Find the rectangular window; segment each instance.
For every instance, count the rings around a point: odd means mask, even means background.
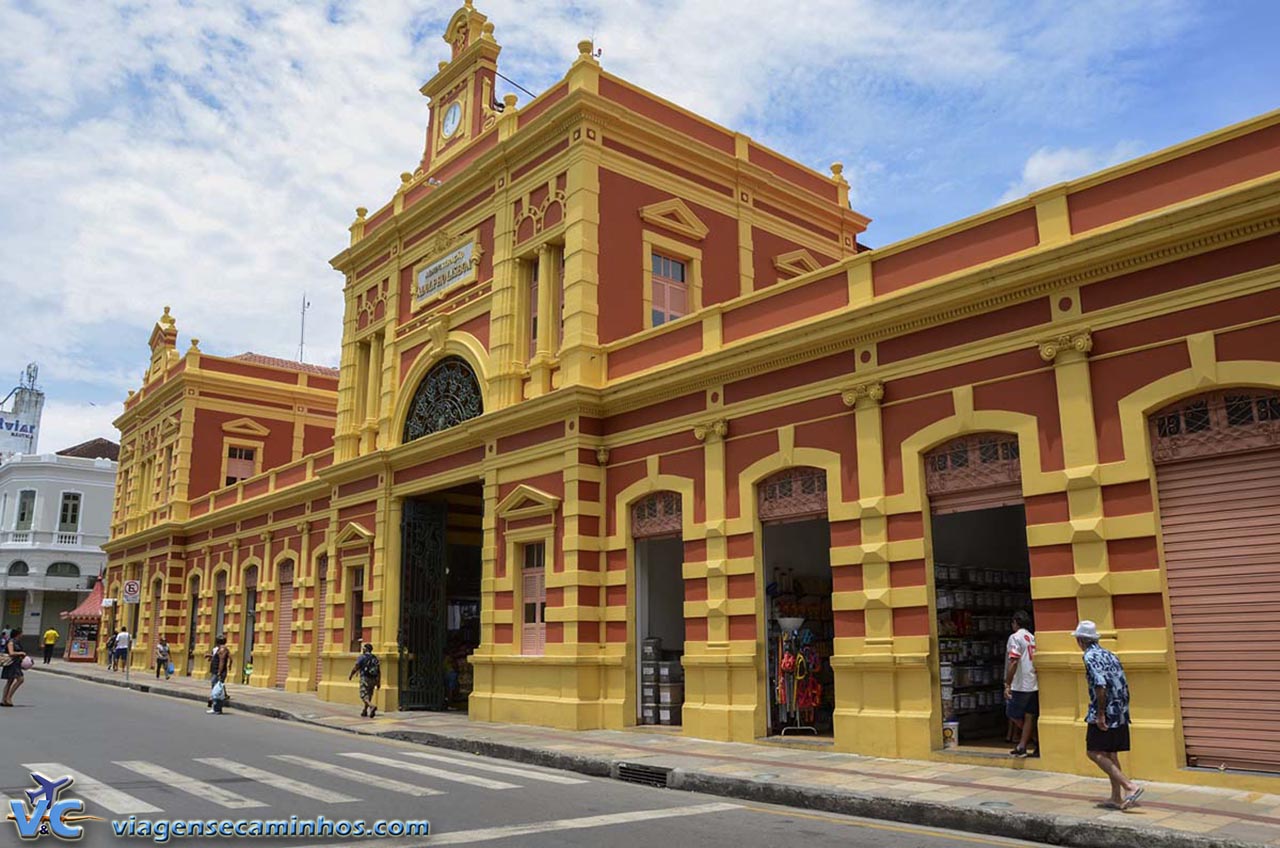
[[[655,251],[652,256],[652,326],[657,327],[688,314],[688,285],[686,277],[686,264],[682,261],[665,256]]]
[[[349,595],[351,599],[347,605],[347,632],[349,636],[349,651],[357,653],[361,652],[363,639],[364,577],[364,569],[361,567],[350,569]]]
[[[253,476],[255,472],[255,464],[256,448],[232,445],[228,447],[225,485],[233,485],[239,481]]]
[[[528,356],[530,360],[536,355],[537,347],[538,321],[539,279],[538,264],[536,260],[530,263],[531,272],[530,277],[530,283],[528,292],[530,321],[528,330],[529,336]]]
[[[58,532],[63,533],[73,533],[78,532],[81,501],[81,495],[77,493],[63,493],[59,521]]]
[[[545,619],[546,597],[545,574],[545,542],[522,545],[522,593],[521,600],[523,608],[521,639],[521,653],[525,655],[543,655],[545,645]]]
[[[32,490],[24,490],[19,493],[16,516],[15,530],[22,531],[31,530],[33,521],[36,492]]]

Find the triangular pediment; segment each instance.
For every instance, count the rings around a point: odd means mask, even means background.
[[[674,198],[669,200],[649,205],[640,209],[640,216],[646,223],[661,227],[694,240],[702,240],[710,230],[681,199]]]
[[[496,506],[496,514],[507,519],[526,518],[552,514],[558,509],[561,502],[560,498],[525,484],[520,484]]]
[[[823,266],[807,249],[799,249],[774,257],[773,264],[782,279],[787,279],[817,270]]]
[[[269,435],[269,428],[249,418],[241,418],[227,422],[222,425],[222,432],[237,435],[263,437]]]
[[[356,522],[349,522],[338,535],[334,542],[336,546],[343,547],[366,544],[374,538],[374,533]]]

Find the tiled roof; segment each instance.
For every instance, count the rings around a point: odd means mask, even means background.
[[[102,613],[102,603],[104,596],[104,586],[103,581],[99,579],[88,597],[73,610],[60,613],[60,618],[73,620],[77,619],[82,620],[100,618]]]
[[[233,360],[262,365],[329,377],[337,378],[339,374],[338,369],[330,367],[284,359],[251,352],[247,352],[229,358]]]
[[[94,459],[103,458],[118,461],[120,448],[119,444],[104,438],[95,438],[77,445],[57,451],[57,455]]]

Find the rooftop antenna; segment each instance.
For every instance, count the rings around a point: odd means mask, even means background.
[[[304,358],[305,336],[305,323],[306,313],[310,305],[304,290],[302,297],[300,315],[300,339],[298,351],[298,361],[302,362]]]

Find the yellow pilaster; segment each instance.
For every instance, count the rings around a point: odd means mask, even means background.
[[[566,222],[564,248],[564,336],[559,354],[562,385],[601,386],[603,379],[603,354],[599,345],[598,319],[599,315],[599,188],[600,129],[586,122],[580,129],[583,135],[576,147],[566,175]]]
[[[513,253],[514,217],[512,202],[508,189],[509,173],[500,176],[493,203],[495,230],[493,242],[493,284],[490,317],[490,351],[493,368],[490,384],[491,406],[496,410],[515,404],[522,398],[525,351],[519,350],[522,290],[527,284],[521,264]],[[513,95],[508,95],[508,108],[499,119],[499,135],[504,138],[514,131],[516,120]]]

